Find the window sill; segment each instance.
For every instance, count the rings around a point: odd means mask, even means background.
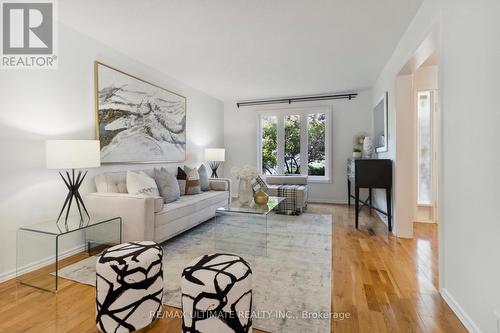
[[[333,182],[333,180],[329,178],[325,177],[309,176],[308,175],[308,179],[307,183],[310,184],[332,184]],[[267,176],[275,176],[273,175],[267,175],[261,174],[260,176],[265,182]],[[282,176],[284,175],[280,175],[278,176]]]
[[[312,178],[311,175],[308,179],[308,184],[332,184],[332,180],[329,178]]]

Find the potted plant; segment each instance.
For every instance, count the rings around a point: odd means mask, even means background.
[[[361,148],[357,147],[354,147],[353,150],[353,158],[361,158],[362,156],[362,152]]]

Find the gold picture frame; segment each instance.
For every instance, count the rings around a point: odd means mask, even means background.
[[[177,163],[186,161],[186,139],[187,101],[186,97],[155,84],[98,61],[94,61],[95,132],[97,140],[101,141],[101,164],[128,164]],[[121,87],[108,86],[100,87],[100,70],[102,75],[105,70],[111,78],[114,74],[116,81],[123,81]],[[106,104],[128,108],[129,110],[109,108],[102,111],[100,101],[100,91],[105,89],[112,92],[110,97],[106,97]],[[110,118],[110,116],[103,116],[104,111],[111,114],[112,121],[122,124],[120,128],[108,131],[105,127],[109,125],[103,118]],[[148,151],[157,151],[161,155],[166,156],[170,154],[176,158],[154,158],[148,159],[143,155]],[[136,149],[135,153],[139,154],[140,158],[132,158],[128,155],[134,155],[134,149],[128,148],[142,145],[150,145],[149,149]],[[123,102],[127,97],[127,93],[129,98],[138,100],[139,96],[143,98],[137,106],[132,102]],[[122,88],[128,85],[143,88],[145,91],[127,90]],[[150,107],[148,112],[135,112],[130,110],[136,107],[135,111],[145,106]],[[181,129],[172,130],[167,127],[172,123]],[[122,161],[117,151],[125,151]],[[135,123],[135,126],[127,127],[123,124]],[[170,137],[173,141],[164,141],[165,137]],[[168,109],[175,108],[175,114]],[[108,101],[114,97],[116,101]],[[162,105],[167,109],[161,110]],[[146,98],[150,99],[144,104]],[[111,80],[108,76],[106,80]],[[126,84],[126,80],[131,80]],[[156,96],[161,94],[161,98]],[[169,115],[172,119],[167,119]],[[132,133],[127,135],[127,131]],[[107,132],[103,137],[103,132]]]

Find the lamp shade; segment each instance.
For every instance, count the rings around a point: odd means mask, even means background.
[[[100,166],[100,142],[97,140],[48,140],[46,143],[46,165],[48,169],[76,169],[98,167]]]
[[[205,160],[208,161],[214,161],[221,162],[225,161],[225,149],[221,148],[208,148],[206,149],[205,150]]]

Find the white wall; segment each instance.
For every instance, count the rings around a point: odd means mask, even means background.
[[[432,65],[430,66],[422,66],[415,72],[413,80],[414,82],[414,88],[415,92],[425,90],[438,90],[438,65]]]
[[[396,162],[398,151],[409,156],[414,156],[414,144],[413,135],[414,129],[405,117],[412,116],[413,112],[412,90],[412,82],[406,82],[408,78],[412,81],[411,73],[401,73],[404,68],[408,67],[409,61],[416,68],[422,64],[417,61],[425,61],[426,57],[419,59],[414,59],[419,47],[436,28],[439,21],[439,5],[437,0],[426,0],[422,5],[403,36],[375,83],[373,89],[374,105],[384,92],[388,91],[388,151],[384,153],[379,153],[377,157],[391,159]],[[400,237],[413,237],[414,185],[415,164],[409,159],[407,165],[394,163],[393,212],[394,234]],[[375,204],[383,210],[386,206],[385,195],[383,191],[376,191],[375,198]],[[397,87],[401,93],[404,88],[409,95],[400,94],[401,101],[396,100]],[[408,74],[401,77],[397,83],[396,77],[400,74]],[[403,160],[404,155],[398,157]],[[399,134],[400,140],[396,142]],[[397,121],[402,122],[397,126]]]
[[[496,42],[500,33],[500,2],[493,0],[425,0],[378,79],[373,89],[375,99],[384,91],[389,91],[389,152],[381,156],[396,159],[395,147],[401,143],[395,140],[397,111],[395,97],[396,77],[437,23],[441,30],[441,43],[438,49],[440,62],[439,71],[440,110],[442,114],[441,125],[441,149],[439,226],[440,230],[440,285],[442,295],[469,330],[473,332],[496,332],[494,309],[500,308],[500,286],[497,281],[500,274],[500,224],[498,218],[497,190],[500,185],[500,178],[498,174],[499,156],[496,152],[500,119],[498,96],[500,69],[500,44]]]
[[[53,71],[39,70],[23,71],[19,70],[1,71],[0,76],[0,144],[1,157],[0,170],[0,279],[12,276],[16,261],[16,230],[21,226],[42,222],[56,217],[66,195],[66,188],[55,171],[45,169],[45,151],[44,140],[49,139],[94,139],[95,131],[93,61],[98,60],[179,93],[187,97],[187,164],[198,164],[203,158],[203,150],[205,146],[222,147],[224,143],[223,132],[223,103],[185,85],[162,73],[141,63],[139,59],[135,60],[114,51],[92,39],[64,26],[59,27],[59,68]],[[91,170],[82,192],[93,190],[92,174],[106,170],[128,168],[128,166],[109,166]],[[129,168],[151,168],[155,165],[136,165]]]
[[[351,155],[355,136],[361,133],[372,133],[372,96],[370,90],[359,91],[358,97],[353,100],[337,100],[325,102],[295,103],[290,107],[326,105],[332,107],[332,171],[333,177],[331,184],[310,184],[310,201],[319,202],[347,203],[346,162]],[[230,176],[230,169],[234,166],[252,165],[257,167],[257,145],[258,117],[256,113],[260,110],[268,109],[271,107],[246,107],[236,108],[236,101],[225,101],[224,106],[224,128],[226,151],[226,161],[224,165],[224,176]]]
[[[500,59],[500,2],[496,0],[444,0],[443,4],[442,43],[440,74],[440,87],[442,102],[442,181],[441,214],[439,219],[443,227],[444,257],[444,287],[483,333],[496,332],[496,319],[492,310],[500,308],[500,223],[497,198],[500,185],[498,144],[500,117],[499,95]]]

